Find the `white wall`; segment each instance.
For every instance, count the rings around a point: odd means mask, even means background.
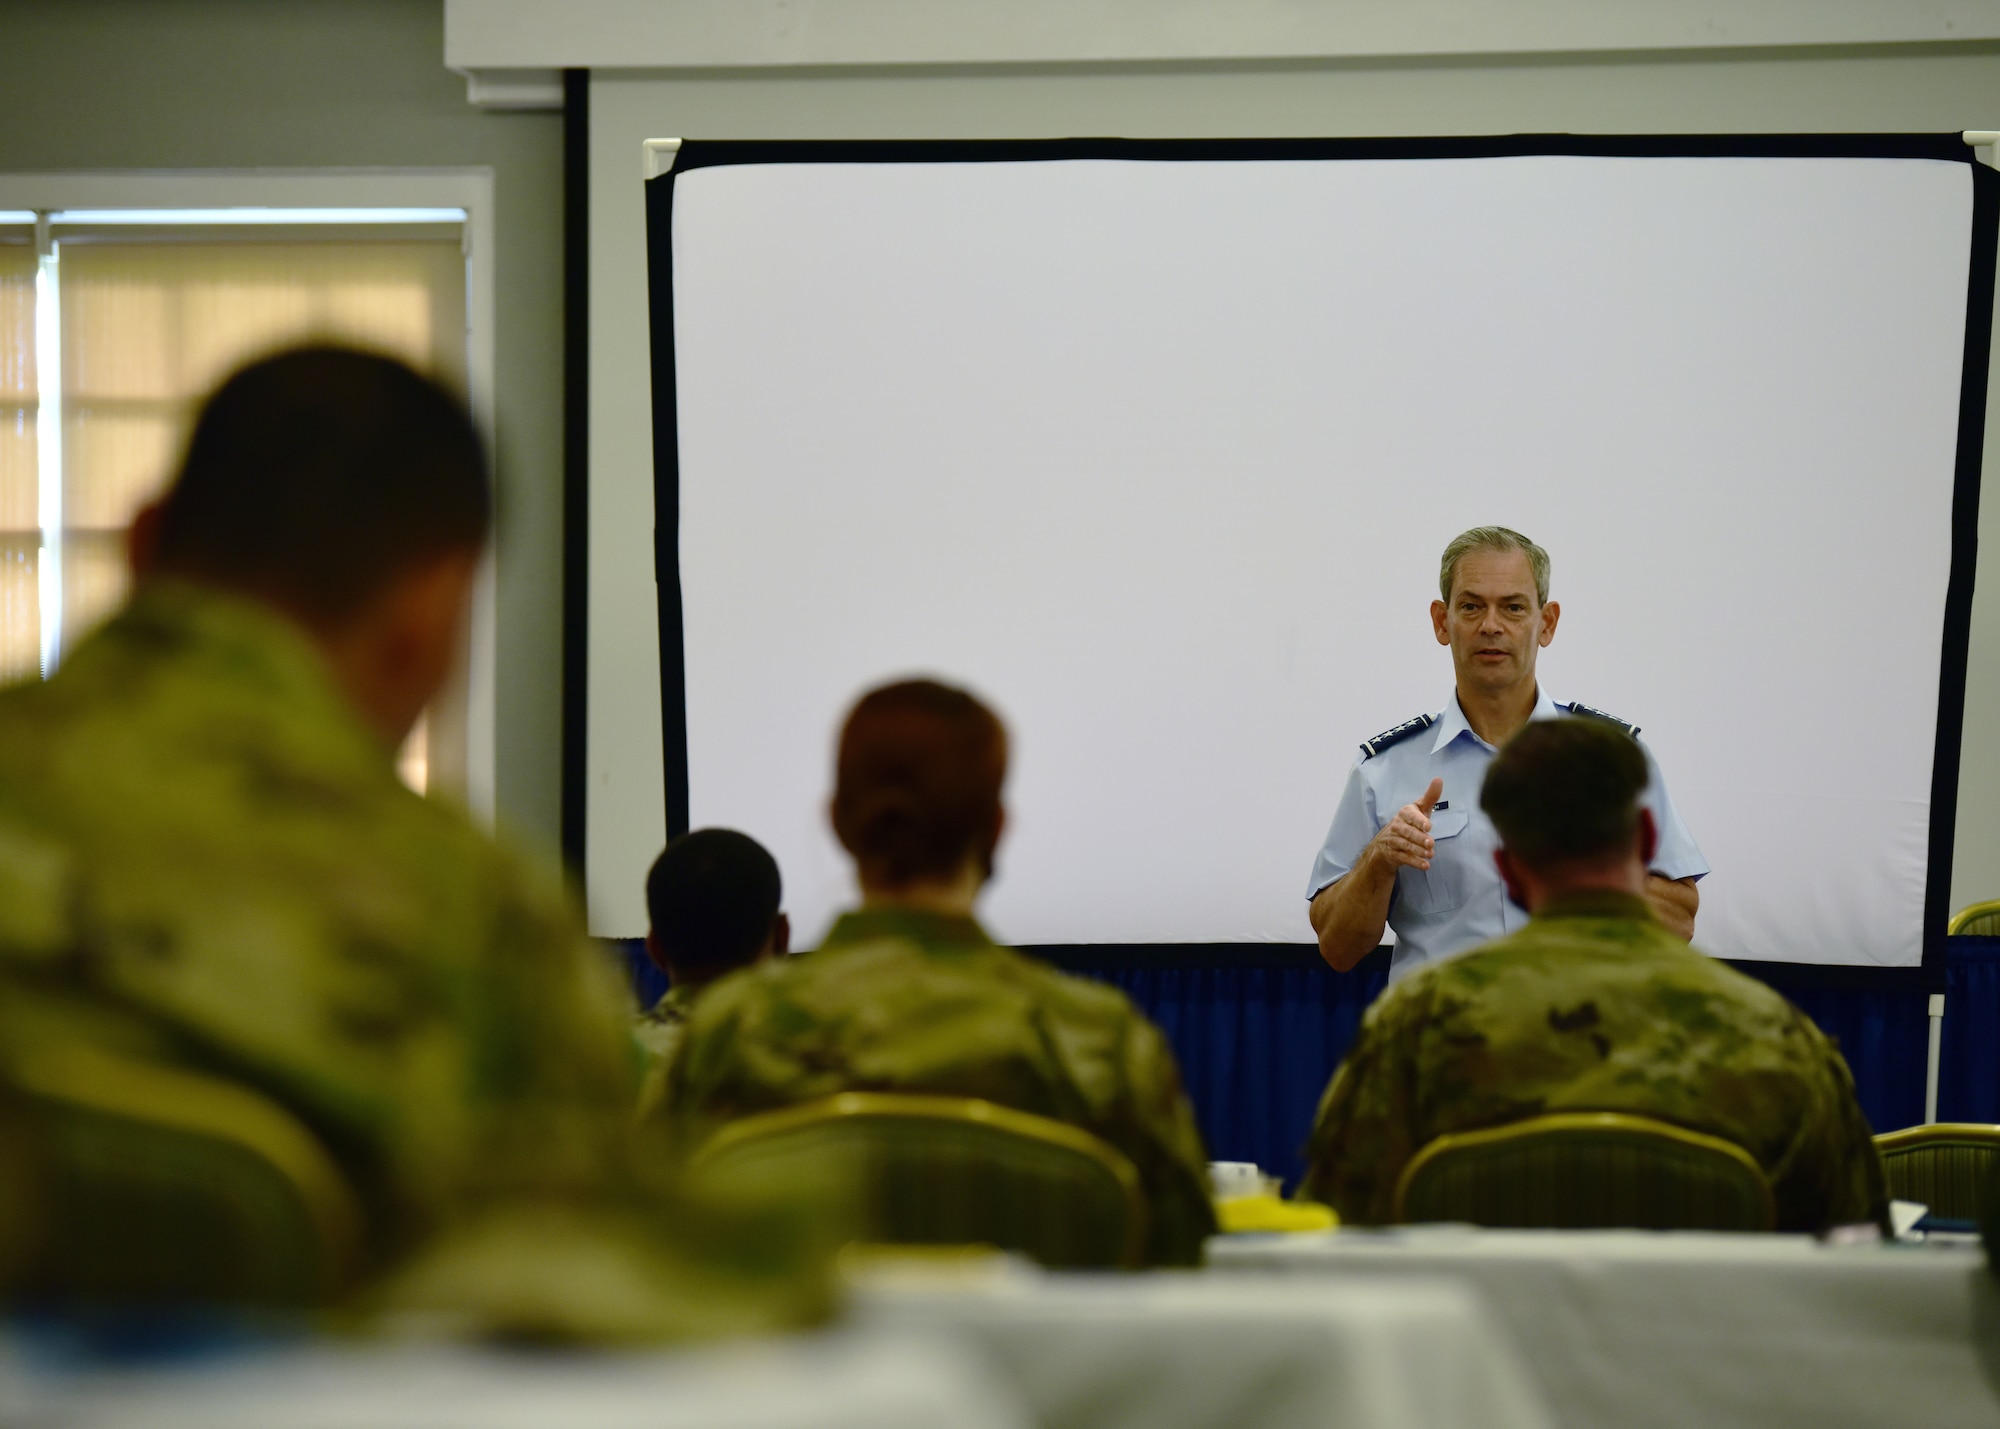
[[[1550,132],[1937,131],[2000,127],[2000,47],[1398,62],[752,72],[681,75],[612,72],[592,78],[591,610],[588,863],[592,927],[603,935],[632,935],[643,928],[642,873],[664,837],[658,710],[657,626],[651,573],[652,489],[640,142],[647,137],[753,138],[1362,135]],[[2000,742],[1984,738],[2000,709],[2000,582],[1986,581],[1976,599],[1953,906],[2000,891]],[[1746,738],[1777,737],[1770,728],[1811,710],[1746,713]],[[2000,531],[1990,500],[1981,532]]]
[[[1563,53],[1968,41],[2000,38],[2000,4],[1992,0],[1514,0],[1319,0],[962,0],[571,0],[557,7],[540,0],[446,0],[446,63],[473,74],[567,67],[689,69],[740,66],[1186,62],[1257,59],[1319,60],[1379,56]]]

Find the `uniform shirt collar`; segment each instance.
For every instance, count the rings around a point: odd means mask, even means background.
[[[1431,750],[1432,754],[1441,751],[1462,734],[1490,752],[1494,749],[1473,732],[1459,703],[1456,690],[1454,688],[1439,719]],[[1530,716],[1531,720],[1554,719],[1564,712],[1538,683],[1536,703]]]
[[[1536,921],[1567,918],[1622,919],[1649,922],[1658,921],[1644,898],[1614,889],[1584,889],[1561,894],[1549,898],[1533,916]]]
[[[974,918],[903,908],[882,907],[854,910],[841,915],[823,939],[822,948],[887,939],[900,939],[914,942],[930,950],[991,948],[996,945]]]
[[[351,754],[393,772],[393,753],[371,732],[336,685],[329,667],[303,630],[290,619],[254,600],[179,579],[157,578],[140,584],[124,607],[77,646],[50,683],[81,679],[87,683],[118,677],[123,662],[169,659],[185,670],[198,672],[216,685],[278,703],[310,717],[326,732],[337,730]]]
[[[645,1020],[659,1024],[677,1024],[686,1022],[697,988],[683,984],[676,984],[671,986],[653,1007],[643,1014]]]

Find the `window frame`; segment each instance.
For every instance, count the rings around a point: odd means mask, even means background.
[[[456,168],[263,170],[186,172],[0,172],[0,212],[267,209],[462,209],[466,266],[466,381],[472,415],[490,454],[494,453],[495,314],[496,310],[494,176],[490,167]],[[474,583],[466,673],[465,800],[472,815],[490,829],[496,813],[496,675],[497,567],[492,542]]]

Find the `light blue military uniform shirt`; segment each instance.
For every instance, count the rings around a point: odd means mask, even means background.
[[[1433,778],[1443,779],[1443,790],[1432,816],[1433,855],[1429,870],[1399,867],[1387,921],[1397,937],[1390,972],[1391,981],[1524,927],[1529,915],[1509,900],[1493,859],[1498,833],[1477,805],[1486,770],[1497,751],[1471,730],[1454,693],[1440,715],[1420,718],[1367,742],[1350,773],[1326,840],[1314,863],[1308,900],[1350,871],[1366,846],[1403,806],[1421,798]],[[1669,797],[1658,765],[1647,749],[1649,781],[1641,803],[1652,811],[1660,836],[1651,870],[1667,879],[1700,878],[1710,870]],[[1538,691],[1532,720],[1569,716],[1572,708]]]

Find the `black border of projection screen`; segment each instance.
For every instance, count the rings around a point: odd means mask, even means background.
[[[1942,630],[1942,657],[1931,793],[1921,966],[1877,967],[1758,961],[1741,965],[1761,976],[1786,975],[1793,984],[1942,987],[1977,539],[1977,516],[2000,214],[2000,174],[1981,164],[1959,133],[1941,134],[1522,136],[1387,138],[752,141],[683,140],[670,170],[646,182],[657,575],[667,827],[670,837],[686,831],[690,819],[686,687],[679,557],[679,468],[677,434],[672,218],[676,178],[712,166],[779,164],[970,164],[1110,160],[1136,163],[1465,159],[1547,156],[1658,158],[1823,158],[1948,161],[1967,164],[1973,176],[1973,225],[1951,519],[1951,560]],[[1123,945],[1043,948],[1061,961],[1182,965],[1192,952],[1209,962],[1238,951],[1254,965],[1309,965],[1312,945]],[[1744,711],[1746,729],[1776,716]],[[1301,849],[1301,874],[1313,850]]]

